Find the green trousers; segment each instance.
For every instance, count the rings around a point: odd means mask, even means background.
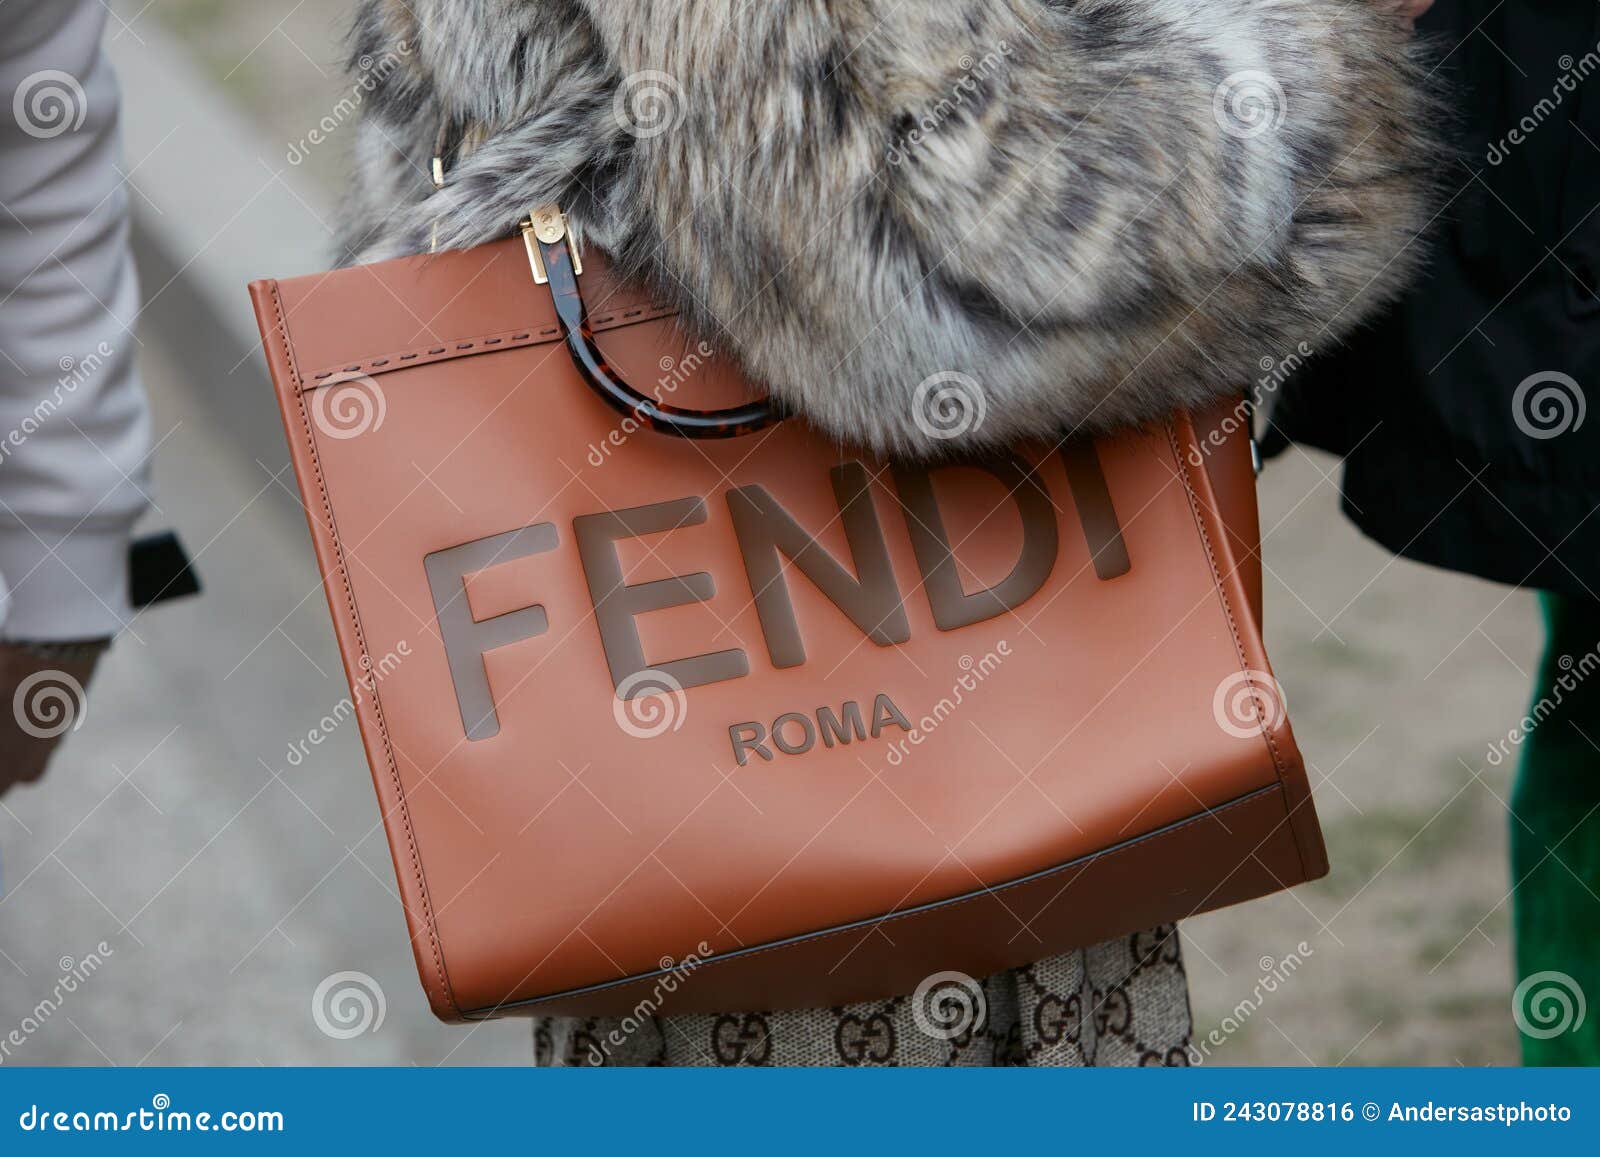
[[[1510,835],[1516,969],[1519,983],[1513,1004],[1526,1065],[1600,1065],[1600,602],[1547,594],[1542,598],[1549,639],[1535,689],[1513,797]]]

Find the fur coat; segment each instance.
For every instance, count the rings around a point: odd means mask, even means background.
[[[531,206],[560,202],[580,235],[652,285],[789,408],[839,438],[902,454],[976,448],[1073,428],[1129,425],[1245,387],[1268,359],[1336,343],[1398,291],[1415,267],[1429,215],[1436,115],[1408,36],[1385,0],[362,0],[351,60],[364,108],[343,242],[348,261],[425,251],[436,222],[442,248],[502,237]],[[429,165],[440,144],[474,133],[482,143],[453,157],[447,186],[434,190]]]

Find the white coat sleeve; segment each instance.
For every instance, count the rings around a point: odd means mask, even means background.
[[[8,0],[0,6],[0,638],[56,641],[114,635],[131,614],[127,596],[127,547],[131,525],[147,505],[149,419],[135,365],[138,288],[129,245],[129,201],[119,140],[119,92],[101,44],[108,10],[97,0]]]

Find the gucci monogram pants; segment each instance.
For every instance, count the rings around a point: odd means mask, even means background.
[[[541,1018],[534,1023],[536,1066],[660,1065],[681,1066],[1035,1066],[1186,1065],[1193,1026],[1177,929],[1169,925],[977,980],[953,972],[932,976],[912,995],[827,1009],[657,1017],[645,1013],[625,1018]]]

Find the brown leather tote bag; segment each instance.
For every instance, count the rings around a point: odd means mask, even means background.
[[[422,978],[435,1013],[452,1021],[519,1012],[594,1015],[825,1006],[907,992],[937,971],[981,975],[1295,885],[1327,870],[1304,770],[1259,635],[1258,531],[1247,434],[1225,412],[1098,440],[1029,446],[987,461],[895,465],[853,452],[754,402],[738,375],[593,254],[582,276],[558,214],[534,215],[520,240],[251,286]]]

